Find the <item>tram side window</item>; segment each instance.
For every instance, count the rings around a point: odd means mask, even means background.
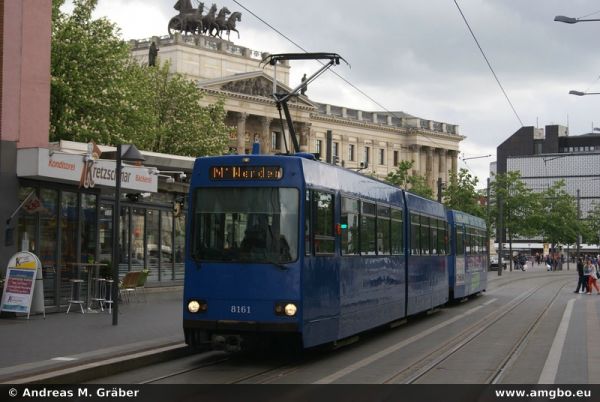
[[[314,194],[315,218],[315,223],[313,227],[314,233],[314,248],[315,254],[330,254],[334,253],[335,249],[334,222],[334,198],[333,194],[315,191]]]
[[[377,253],[380,255],[390,255],[390,219],[391,217],[390,208],[386,206],[377,206]]]
[[[488,242],[487,234],[485,230],[483,230],[481,231],[482,241],[482,252],[483,254],[487,254],[487,250],[489,245]]]
[[[420,222],[421,248],[421,255],[431,255],[431,248],[430,225],[430,217],[421,216]]]
[[[376,208],[375,204],[365,202],[361,202],[362,210],[361,216],[360,233],[361,254],[366,255],[376,255]]]
[[[438,250],[438,254],[441,255],[445,255],[448,253],[447,250],[447,222],[439,219],[438,224],[437,232]]]
[[[412,255],[419,255],[421,251],[420,244],[420,229],[419,231],[420,223],[420,216],[415,214],[411,214],[410,217],[411,230],[410,233],[410,245],[411,243],[410,249]]]
[[[306,191],[305,200],[305,232],[305,255],[312,255],[311,240],[311,225],[312,207],[311,198],[312,194],[311,191]]]
[[[438,228],[440,224],[441,221],[437,220],[439,219],[432,218],[431,217],[430,223],[431,231],[430,229],[431,241],[431,254],[434,255],[439,255],[438,232]]]
[[[456,256],[460,256],[464,255],[464,251],[465,247],[464,242],[464,233],[462,228],[457,226],[456,231]]]
[[[402,210],[391,209],[391,254],[396,255],[403,254],[403,221]]]
[[[465,252],[466,255],[471,255],[472,251],[471,252],[472,248],[471,246],[472,244],[472,237],[470,232],[469,229],[465,229],[464,232]]]
[[[359,201],[354,199],[346,198],[342,197],[341,202],[342,205],[341,218],[340,222],[342,231],[341,238],[341,242],[342,254],[347,255],[357,255],[360,253],[359,244]]]

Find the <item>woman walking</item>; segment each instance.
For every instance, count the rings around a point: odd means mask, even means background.
[[[596,269],[589,258],[586,263],[586,265],[584,269],[584,274],[588,272],[588,290],[587,294],[590,295],[592,291],[592,287],[596,288],[597,293],[600,294],[600,290],[598,287],[597,283],[596,283],[598,278],[596,273]]]

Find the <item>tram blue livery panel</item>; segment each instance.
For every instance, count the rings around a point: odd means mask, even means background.
[[[445,303],[449,297],[450,284],[457,284],[449,270],[452,260],[450,253],[448,215],[441,204],[415,196],[398,188],[342,168],[322,163],[305,156],[240,155],[202,158],[196,160],[191,182],[184,293],[184,330],[187,344],[197,345],[218,340],[249,343],[287,337],[300,341],[303,347],[310,347],[339,340]],[[474,276],[464,282],[475,284]]]
[[[451,254],[449,259],[450,275],[450,293],[452,298],[458,299],[482,292],[486,289],[488,268],[487,253],[488,242],[486,224],[483,219],[456,210],[448,210],[448,217],[452,230]]]

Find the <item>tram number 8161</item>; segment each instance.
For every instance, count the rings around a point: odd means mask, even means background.
[[[232,305],[230,309],[231,314],[232,313],[239,314],[251,314],[251,306],[244,306],[236,305]]]

